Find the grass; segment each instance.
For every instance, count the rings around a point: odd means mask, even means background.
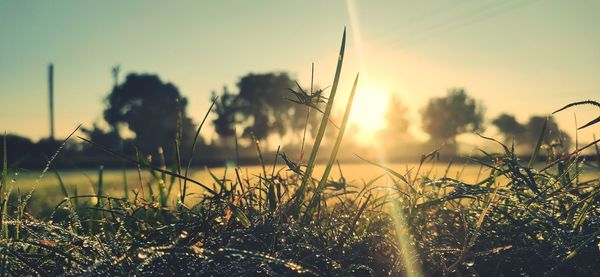
[[[378,176],[361,182],[350,182],[342,167],[337,181],[330,177],[345,129],[352,102],[350,98],[329,159],[318,179],[315,158],[328,123],[343,59],[344,35],[334,82],[307,165],[290,160],[279,150],[272,157],[255,144],[260,164],[253,173],[236,165],[220,174],[207,170],[207,179],[196,179],[189,166],[181,167],[183,150],[177,149],[175,161],[170,165],[160,156],[160,166],[152,165],[140,155],[129,157],[103,149],[139,169],[122,175],[106,174],[102,168],[89,174],[87,190],[69,184],[59,171],[54,172],[59,184],[55,189],[63,199],[46,216],[36,217],[30,213],[40,191],[35,191],[46,171],[51,170],[51,162],[25,196],[11,180],[15,173],[9,170],[4,156],[0,192],[2,198],[0,258],[0,275],[181,275],[188,274],[209,276],[268,275],[342,276],[516,276],[562,275],[577,276],[594,276],[600,272],[600,182],[597,165],[584,165],[578,149],[567,154],[557,146],[538,145],[530,162],[518,160],[512,147],[482,136],[497,143],[497,151],[480,158],[466,158],[472,166],[451,163],[444,168],[437,164],[437,151],[423,156],[420,163],[400,171],[394,166],[367,160],[371,165],[356,165],[377,172]],[[137,181],[128,180],[120,187],[107,185],[122,176],[136,176]],[[543,151],[549,161],[537,161],[538,154]],[[280,157],[285,161],[285,167],[277,166]],[[540,142],[547,133],[541,129]],[[595,147],[595,143],[583,147]]]

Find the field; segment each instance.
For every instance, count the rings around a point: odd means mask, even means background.
[[[102,176],[103,188],[105,195],[115,197],[125,197],[125,184],[127,182],[128,194],[133,195],[131,190],[140,190],[140,175],[137,169],[115,169],[87,170],[67,170],[47,173],[43,178],[38,181],[41,172],[21,172],[13,177],[14,190],[18,189],[22,192],[30,191],[37,181],[36,192],[32,197],[33,201],[29,208],[32,213],[39,216],[49,215],[54,207],[63,200],[65,196],[61,190],[59,176],[68,191],[84,195],[93,195],[97,192],[100,172]],[[362,163],[346,163],[335,169],[331,176],[331,180],[340,180],[340,171],[350,187],[361,189],[365,183],[382,175],[387,175],[373,183],[383,191],[391,186],[391,181],[385,171],[373,165]],[[471,183],[477,183],[484,176],[489,175],[489,169],[479,165],[471,164],[452,164],[449,169],[447,163],[437,161],[428,163],[422,166],[421,175],[434,179],[441,178],[445,174],[449,177]],[[226,179],[233,181],[236,177],[234,168],[207,168],[192,168],[190,178],[205,184],[212,184],[214,180],[209,171],[220,178],[226,173]],[[255,182],[262,170],[261,166],[247,166],[240,169],[242,176],[250,176],[251,182]],[[418,169],[419,163],[394,163],[386,166],[398,172]],[[581,180],[592,180],[600,175],[597,168],[587,167],[582,171]],[[153,180],[151,174],[145,170],[141,172],[141,181],[144,187]],[[275,168],[275,172],[280,172],[284,176],[294,174],[286,167],[281,165],[281,160]],[[192,195],[191,199],[197,198],[203,193],[203,189],[197,186],[192,186],[189,191]],[[325,166],[321,164],[316,166],[314,174],[321,175]],[[170,202],[173,207],[176,199],[173,186]],[[537,167],[543,167],[539,163]]]
[[[64,198],[56,172],[49,172],[41,179],[36,187],[36,192],[32,197],[34,203],[29,207],[33,213],[39,215],[49,214],[52,209]],[[133,190],[139,190],[140,179],[137,169],[108,169],[102,171],[102,181],[105,195],[116,197],[125,197],[125,185],[124,179],[126,175],[129,194]],[[100,170],[90,170],[70,171],[57,171],[68,192],[77,190],[78,194],[84,195],[95,194],[98,188]],[[372,165],[361,163],[350,163],[341,165],[343,177],[348,181],[348,185],[360,188],[363,183],[373,179],[386,172]],[[476,182],[480,167],[473,165],[453,165],[449,171],[451,177],[457,177],[468,182]],[[190,178],[205,184],[213,184],[213,179],[210,174],[209,170],[216,176],[222,178],[226,168],[192,168]],[[39,176],[41,172],[22,172],[14,177],[14,189],[19,189],[23,192],[31,190]],[[423,167],[423,173],[433,177],[441,177],[448,165],[438,164],[428,164]],[[254,182],[261,173],[261,166],[242,167],[241,174],[248,176]],[[407,164],[393,164],[388,167],[401,171],[410,168],[416,169],[419,165],[415,163]],[[144,188],[153,176],[144,170],[141,175]],[[274,171],[281,172],[283,176],[293,174],[285,167],[279,164]],[[193,199],[203,192],[202,188],[193,185],[188,192],[196,195]],[[228,168],[226,179],[231,180],[236,178],[234,168]],[[389,180],[382,178],[374,184],[385,187],[389,185]],[[315,174],[322,175],[325,165],[316,165]],[[331,176],[333,180],[338,180],[340,176],[339,169],[336,169]],[[171,204],[175,202],[177,197],[172,197]],[[482,169],[481,174],[485,174],[486,169]]]

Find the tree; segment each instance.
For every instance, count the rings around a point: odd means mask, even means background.
[[[243,135],[248,136],[251,132],[259,139],[267,138],[270,134],[276,134],[282,137],[288,132],[302,130],[306,124],[308,108],[290,101],[291,95],[289,89],[297,86],[295,81],[291,79],[287,73],[267,73],[263,74],[249,74],[241,78],[237,84],[239,92],[233,95],[225,88],[216,104],[214,111],[217,117],[213,122],[216,132],[223,137],[233,135],[234,125],[238,124],[244,127]],[[316,126],[319,114],[313,109],[307,125]]]
[[[526,131],[520,141],[534,148],[536,144],[542,130],[545,121],[547,120],[546,126],[546,130],[543,141],[545,145],[556,146],[560,146],[564,149],[568,149],[571,143],[571,139],[569,135],[565,132],[561,130],[556,122],[553,117],[539,116],[531,116],[528,121],[526,125]]]
[[[238,122],[235,119],[235,115],[237,110],[235,106],[236,95],[230,93],[226,86],[225,86],[222,93],[218,99],[217,98],[216,92],[213,91],[212,96],[213,101],[216,101],[213,111],[216,114],[217,118],[213,120],[213,124],[216,132],[219,136],[223,137],[227,137],[231,136],[235,134],[233,125]]]
[[[467,132],[472,132],[481,131],[482,127],[484,111],[481,105],[477,104],[475,100],[468,96],[464,89],[450,89],[446,97],[436,98],[430,99],[427,105],[422,111],[422,118],[423,128],[430,136],[430,140],[455,145],[455,140],[457,135]]]
[[[531,116],[526,124],[520,124],[512,115],[502,114],[492,121],[492,122],[500,131],[504,135],[507,142],[514,138],[518,144],[524,145],[530,149],[533,149],[536,145],[544,124],[547,120],[546,127],[546,131],[544,135],[543,143],[547,145],[560,146],[567,150],[571,143],[571,138],[567,133],[560,129],[554,118],[542,116]]]
[[[0,160],[6,154],[7,160],[10,164],[18,164],[30,157],[37,159],[41,156],[35,144],[28,138],[17,135],[11,134],[0,134],[0,143],[6,143],[6,149],[8,153],[4,153],[4,147],[0,145]]]
[[[181,126],[182,134],[182,146],[189,145],[193,139],[195,132],[194,126],[191,119],[185,113],[187,102],[186,98],[182,97],[177,87],[170,83],[164,83],[155,75],[131,73],[127,76],[124,83],[116,85],[106,100],[107,106],[104,112],[104,119],[118,132],[120,126],[126,125],[135,135],[134,143],[143,153],[155,153],[159,147],[163,147],[166,152],[174,149],[178,126]]]
[[[409,120],[407,118],[408,111],[407,107],[403,104],[401,98],[395,94],[392,94],[390,99],[385,113],[386,127],[381,133],[382,136],[385,140],[385,145],[395,146],[398,142],[405,141],[411,137],[408,131],[410,124]]]
[[[504,113],[493,120],[492,122],[504,136],[505,142],[508,142],[513,139],[518,139],[522,138],[526,130],[526,127],[522,125],[516,120],[514,116]]]
[[[123,142],[116,129],[113,129],[106,131],[99,127],[95,122],[91,128],[82,127],[81,130],[90,140],[98,144],[113,150],[121,151],[123,147]],[[92,153],[101,153],[104,152],[96,147],[91,147],[90,149]]]

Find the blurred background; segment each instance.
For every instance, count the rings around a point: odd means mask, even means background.
[[[257,163],[253,135],[268,154],[279,147],[295,160],[302,161],[304,152],[308,151],[320,117],[319,104],[311,109],[298,103],[297,93],[314,93],[323,89],[322,96],[328,96],[344,26],[348,30],[347,51],[329,135],[334,136],[355,74],[360,72],[359,88],[339,159],[345,162],[360,162],[354,154],[385,162],[418,161],[422,154],[440,148],[446,160],[461,155],[477,155],[477,149],[500,151],[498,147],[474,134],[481,133],[509,144],[514,142],[519,153],[527,155],[535,144],[545,120],[548,124],[545,147],[567,152],[594,139],[597,125],[576,132],[577,128],[598,116],[598,108],[585,105],[550,116],[552,112],[571,102],[598,98],[600,65],[600,2],[539,0],[465,1],[284,1],[171,2],[159,1],[4,1],[0,2],[0,129],[7,132],[8,158],[13,166],[29,169],[41,168],[69,133],[82,124],[77,134],[117,152],[133,156],[136,149],[150,160],[160,154],[171,162],[178,142],[187,158],[196,130],[215,99],[215,103],[200,133],[194,165],[222,166],[233,161],[249,164]],[[75,137],[66,144],[65,152],[54,164],[60,168],[117,167],[123,162]]]

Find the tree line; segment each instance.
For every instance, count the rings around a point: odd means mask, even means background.
[[[303,87],[286,72],[270,72],[261,74],[251,73],[239,78],[234,92],[224,86],[221,92],[213,91],[210,99],[213,103],[212,120],[202,128],[212,128],[218,138],[207,142],[201,135],[196,139],[197,149],[204,160],[218,160],[231,156],[223,152],[231,152],[233,143],[241,141],[266,140],[271,137],[277,137],[279,143],[297,146],[312,135],[321,115],[321,107],[326,103],[325,90],[312,87]],[[85,136],[96,143],[112,150],[130,155],[139,154],[174,156],[176,149],[191,149],[199,123],[192,121],[187,112],[188,101],[174,84],[161,80],[158,75],[129,73],[123,82],[119,83],[116,68],[114,85],[104,101],[103,121],[81,129]],[[482,103],[475,100],[462,88],[452,88],[442,97],[431,98],[420,111],[422,130],[429,135],[429,142],[423,143],[415,142],[408,129],[412,123],[408,118],[409,108],[397,95],[392,95],[386,107],[386,128],[378,134],[382,144],[392,150],[406,143],[421,144],[431,147],[444,145],[456,152],[456,137],[464,133],[483,132],[485,125],[485,109]],[[545,137],[545,144],[567,150],[572,140],[551,117],[532,115],[526,123],[519,123],[514,116],[504,113],[490,121],[496,127],[507,143],[514,142],[530,149],[536,142],[543,125],[546,120],[548,133]],[[9,159],[17,163],[49,156],[58,143],[44,139],[34,143],[30,139],[15,135],[6,135]],[[66,148],[71,156],[82,156],[81,160],[92,163],[106,152],[89,144],[69,143]],[[256,154],[243,148],[249,155]]]

